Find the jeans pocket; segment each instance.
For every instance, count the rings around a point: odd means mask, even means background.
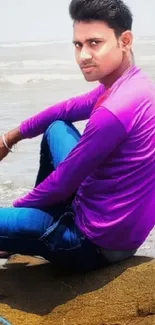
[[[52,224],[40,238],[48,248],[49,250],[56,251],[66,251],[73,250],[77,248],[81,245],[81,235],[76,226],[74,222],[74,216],[72,212],[66,212],[56,221]]]
[[[48,228],[47,229],[45,233],[38,239],[41,241],[43,241],[46,246],[50,247],[50,249],[53,249],[54,244],[53,246],[52,242],[51,244],[49,240],[49,235],[51,234],[56,230],[60,223],[61,217],[60,219]]]

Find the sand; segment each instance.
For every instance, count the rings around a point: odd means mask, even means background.
[[[153,258],[136,256],[128,260],[113,266],[97,271],[85,274],[63,275],[59,272],[53,269],[51,264],[42,259],[25,256],[14,255],[0,270],[0,315],[4,317],[14,325],[25,325],[29,324],[34,325],[127,325],[151,325],[155,324],[155,262]]]

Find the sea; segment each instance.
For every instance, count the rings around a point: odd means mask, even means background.
[[[85,81],[75,61],[74,54],[74,48],[70,41],[57,41],[35,42],[5,43],[0,45],[0,134],[8,131],[20,125],[21,121],[54,104],[60,101],[85,92],[96,87],[96,83],[89,83]],[[13,200],[31,190],[34,185],[39,163],[39,155],[41,136],[28,140],[24,140],[18,144],[15,153],[10,153],[4,160],[0,162],[0,206],[10,206]],[[155,37],[142,37],[135,39],[134,50],[136,63],[146,71],[152,78],[155,82]],[[86,122],[77,122],[77,126],[82,133]]]

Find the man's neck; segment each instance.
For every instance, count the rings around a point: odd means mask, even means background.
[[[133,56],[129,58],[128,58],[122,62],[122,63],[119,68],[101,80],[100,79],[100,83],[102,83],[106,89],[110,88],[113,84],[116,81],[129,69],[134,65],[134,60]]]

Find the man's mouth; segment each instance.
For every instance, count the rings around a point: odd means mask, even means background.
[[[86,66],[82,66],[81,68],[83,72],[90,73],[94,68],[94,66],[90,65]]]

